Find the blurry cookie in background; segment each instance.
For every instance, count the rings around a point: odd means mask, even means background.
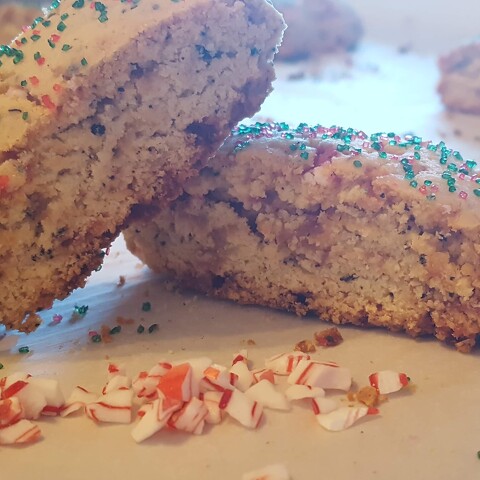
[[[450,110],[465,113],[476,114],[480,114],[480,37],[470,43],[460,46],[439,58],[439,66],[441,74],[438,90],[444,105]]]
[[[283,43],[277,56],[277,60],[286,61],[295,61],[318,57],[328,53],[350,50],[354,48],[362,36],[363,30],[361,21],[355,10],[340,0],[271,0],[275,7],[283,14],[288,27],[285,33]]]
[[[23,26],[30,25],[35,18],[41,13],[41,9],[33,6],[25,6],[18,3],[10,3],[0,4],[0,44],[6,44],[8,43],[19,34]]]

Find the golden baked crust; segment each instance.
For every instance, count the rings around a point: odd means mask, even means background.
[[[128,248],[154,270],[170,272],[184,286],[243,303],[259,304],[293,311],[300,315],[311,313],[338,324],[385,327],[394,331],[404,331],[413,336],[433,334],[441,340],[456,343],[463,350],[471,349],[480,331],[480,175],[475,163],[448,149],[443,143],[433,144],[414,136],[402,138],[392,133],[370,135],[351,129],[300,126],[293,130],[284,124],[257,124],[249,127],[242,126],[229,138],[199,177],[187,182],[182,197],[150,220],[139,219],[125,232]]]
[[[473,114],[480,114],[480,41],[477,39],[476,41],[460,46],[439,58],[439,65],[441,76],[438,86],[438,91],[441,97],[443,103],[449,110]]]
[[[316,58],[329,53],[336,53],[353,49],[359,41],[363,34],[363,29],[361,21],[355,10],[341,0],[273,0],[274,6],[283,14],[288,27],[285,33],[285,37],[279,50],[278,60],[293,61],[311,58]]]
[[[41,10],[33,7],[25,6],[12,2],[13,3],[0,4],[0,44],[8,43],[15,38],[24,26],[29,26],[35,18],[42,14]]]
[[[90,272],[102,263],[103,251],[117,235],[134,205],[149,202],[155,196],[160,204],[175,198],[181,191],[181,186],[221,143],[235,123],[258,109],[268,92],[273,78],[272,58],[284,27],[281,16],[266,1],[206,0],[147,0],[90,4],[82,0],[55,2],[45,18],[37,20],[31,29],[0,50],[0,257],[0,322],[11,328],[31,330],[39,319],[29,314],[51,305],[53,299],[65,297],[72,289],[82,285]]]

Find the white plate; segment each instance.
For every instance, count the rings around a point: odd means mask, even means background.
[[[322,430],[308,408],[295,408],[289,413],[266,412],[266,419],[259,431],[248,431],[230,421],[198,436],[164,432],[138,446],[130,437],[131,426],[98,426],[82,417],[42,420],[43,441],[28,448],[0,448],[0,477],[7,479],[126,479],[151,476],[165,480],[239,478],[244,472],[274,463],[284,463],[295,480],[327,478],[338,479],[477,479],[480,474],[480,414],[479,354],[463,355],[433,340],[417,340],[380,331],[343,327],[344,343],[335,348],[317,352],[319,357],[350,367],[358,384],[365,385],[369,374],[379,369],[405,371],[417,385],[415,391],[399,394],[381,407],[381,416],[373,417],[347,431],[333,434]],[[102,271],[94,275],[86,287],[42,314],[46,323],[30,336],[20,335],[17,347],[2,352],[6,340],[0,341],[0,361],[5,365],[4,374],[22,370],[59,379],[67,395],[77,383],[97,391],[103,386],[108,360],[126,364],[131,375],[163,358],[178,360],[205,355],[224,365],[251,338],[257,345],[247,347],[254,363],[260,365],[267,356],[286,351],[328,324],[266,309],[240,306],[170,291],[165,282],[152,274],[127,252],[121,239],[117,241]],[[369,132],[380,131],[412,132],[436,141],[445,138],[452,147],[479,161],[478,117],[445,114],[434,89],[438,78],[434,55],[477,31],[480,1],[423,1],[383,2],[379,0],[351,0],[361,11],[368,29],[365,41],[353,58],[353,66],[348,68],[342,58],[326,69],[314,64],[279,67],[279,79],[259,118],[269,117],[293,123],[302,121],[355,127]],[[113,326],[118,315],[136,320],[108,344],[92,344],[87,333],[105,324]],[[85,318],[69,320],[75,305],[89,305]],[[140,321],[147,327],[157,322],[159,331],[138,335],[135,330]],[[60,325],[48,326],[54,314],[64,315]],[[27,344],[32,353],[21,356],[16,349]],[[151,301],[152,312],[141,311],[144,301]],[[298,81],[287,80],[290,74],[306,74]],[[120,275],[127,277],[124,287],[116,287]],[[398,47],[410,46],[415,50],[401,54]]]

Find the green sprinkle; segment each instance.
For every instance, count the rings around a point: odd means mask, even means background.
[[[67,13],[63,13],[65,14],[62,14],[60,18],[61,18],[62,21],[65,20],[69,17],[69,14]]]
[[[63,32],[67,27],[66,24],[62,21],[57,25],[57,29],[59,32]]]
[[[455,157],[456,159],[461,161],[462,159],[463,161],[463,158],[461,154],[457,151],[453,152],[454,159]]]
[[[456,187],[452,185],[452,186],[449,187],[449,192],[453,193],[454,192],[456,191]]]
[[[0,370],[4,368],[4,366],[1,362],[0,365]]]
[[[431,144],[427,146],[427,149],[431,151],[436,151],[438,147],[436,146],[438,145]]]
[[[30,350],[28,346],[23,346],[18,349],[18,353],[25,354],[30,352]]]
[[[430,180],[425,180],[424,183],[424,185],[428,186],[432,185],[432,181]]]
[[[306,146],[305,144],[301,144],[299,147],[299,150],[303,151],[306,150]]]
[[[147,312],[151,311],[151,303],[149,302],[144,302],[142,305],[142,311]]]
[[[470,169],[472,169],[476,167],[477,166],[477,162],[476,162],[472,160],[467,160],[466,162],[466,166]]]
[[[354,167],[357,168],[361,168],[363,165],[361,161],[359,160],[355,160],[353,163]]]
[[[40,52],[36,52],[33,57],[35,59],[33,60],[37,60],[42,57],[41,56]]]
[[[458,171],[458,167],[455,164],[451,163],[447,166],[448,170],[449,170],[453,172],[457,172]]]
[[[55,42],[54,42],[50,39],[49,38],[47,42],[49,46],[53,49],[56,47]]]
[[[78,9],[83,8],[85,4],[85,1],[83,0],[76,0],[72,5],[73,8]]]
[[[453,178],[449,178],[447,181],[447,185],[452,186],[456,183],[456,180]]]
[[[42,22],[42,25],[45,27],[50,27],[51,23],[51,21],[50,20],[46,20]]]
[[[378,151],[381,149],[381,145],[377,142],[373,142],[371,145],[372,148]]]
[[[291,140],[294,139],[294,134],[290,133],[286,133],[285,136],[285,137],[287,140]]]
[[[91,337],[92,342],[96,343],[100,343],[102,339],[101,336],[102,335],[96,334]]]
[[[72,48],[71,45],[67,44],[64,44],[62,47],[62,51],[67,52],[65,51],[69,51]]]
[[[26,80],[22,80],[20,83],[21,86],[23,87],[27,86],[27,82]]]
[[[88,63],[86,59],[84,58],[82,58],[80,62],[82,66],[84,66],[88,65]]]
[[[386,137],[393,138],[395,137],[395,133],[394,132],[390,132],[386,135],[388,136]]]
[[[122,326],[118,325],[114,327],[108,332],[112,335],[117,334],[121,332],[121,327]]]
[[[150,334],[158,330],[158,324],[153,324],[151,325],[150,325],[148,329],[148,333]]]
[[[289,147],[291,151],[296,151],[298,147],[296,146],[298,145],[293,144],[292,143]]]
[[[145,329],[146,328],[142,325],[139,325],[137,328],[137,333],[140,334],[144,333]]]
[[[473,192],[475,196],[480,197],[480,189],[474,189]]]
[[[88,305],[84,305],[80,306],[75,305],[74,308],[74,312],[79,315],[83,315],[82,316],[86,314],[89,308]]]
[[[448,171],[446,171],[442,173],[442,178],[445,179],[451,178],[451,173]]]
[[[415,176],[415,172],[412,170],[410,170],[405,173],[405,179],[410,180],[414,178]]]
[[[29,117],[29,113],[27,112],[23,112],[22,115],[22,120],[27,121]]]
[[[390,146],[395,146],[397,145],[397,141],[393,140],[390,140],[389,143]]]
[[[387,153],[383,151],[381,152],[379,152],[379,157],[383,159],[386,159],[387,157]]]
[[[420,154],[418,153],[420,152],[414,152],[414,157],[416,160],[420,160],[421,158]]]
[[[480,178],[477,178],[475,181],[475,183],[480,184]]]
[[[414,188],[416,188],[418,186],[418,182],[416,180],[412,180],[410,183],[410,186]]]
[[[301,158],[305,160],[308,160],[309,156],[308,152],[302,152],[300,155]]]
[[[477,458],[480,459],[480,450],[478,451],[477,452]]]
[[[41,36],[37,34],[35,34],[30,37],[32,41],[36,42],[37,41],[41,38]]]
[[[337,151],[341,152],[345,151],[349,149],[349,146],[347,145],[338,144],[336,148]]]

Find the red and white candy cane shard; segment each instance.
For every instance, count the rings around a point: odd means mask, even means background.
[[[252,373],[248,368],[247,364],[242,361],[237,361],[230,369],[230,373],[234,374],[235,378],[231,379],[231,384],[243,392],[247,390],[254,382],[254,377]]]
[[[315,415],[326,414],[338,409],[339,408],[337,400],[332,398],[320,397],[315,397],[311,399],[312,408]]]
[[[108,380],[112,379],[113,377],[117,375],[121,375],[125,376],[126,374],[126,368],[124,364],[109,363],[107,370]]]
[[[266,380],[261,380],[261,381],[251,386],[244,394],[252,400],[257,402],[264,407],[279,410],[290,410],[291,406],[285,395],[281,392],[277,390],[273,384]]]
[[[342,407],[331,412],[323,414],[321,413],[315,416],[318,422],[325,430],[333,431],[341,431],[348,428],[370,413],[370,409],[365,406],[357,406],[353,407]]]
[[[0,381],[0,391],[2,392],[7,388],[14,383],[18,381],[22,381],[27,382],[31,376],[25,372],[16,372],[12,374],[1,378]]]
[[[275,384],[277,383],[274,371],[271,369],[261,368],[263,369],[257,369],[252,371],[252,373],[254,377],[255,382],[258,382],[262,380],[268,380],[270,383]]]
[[[242,480],[290,480],[291,477],[286,467],[282,464],[272,464],[274,465],[269,465],[263,468],[246,473],[242,476]]]
[[[208,414],[208,410],[204,402],[196,397],[192,397],[181,409],[174,412],[171,416],[168,422],[168,425],[173,428],[190,433],[194,433],[201,434],[203,430],[203,426],[205,423],[205,419]]]
[[[112,377],[107,383],[104,388],[102,392],[104,394],[123,388],[131,388],[132,382],[130,378],[126,376],[118,374]]]
[[[0,445],[10,445],[28,443],[36,442],[41,436],[41,431],[39,427],[28,420],[22,419],[15,423],[4,428],[0,428]]]
[[[6,399],[0,400],[0,428],[3,428],[13,424],[22,419],[23,415],[23,410],[20,402],[17,397],[14,396]]]
[[[118,389],[101,396],[97,401],[86,405],[86,412],[88,417],[98,422],[119,423],[127,424],[131,422],[132,412],[133,390],[129,389]]]
[[[162,398],[157,398],[152,404],[151,408],[147,409],[146,405],[144,409],[144,414],[132,430],[131,434],[134,440],[139,443],[147,439],[162,429],[167,423],[172,413],[180,408],[182,404],[180,402],[171,404],[168,408],[164,404],[166,399]]]
[[[40,415],[43,409],[47,404],[46,397],[40,389],[28,381],[18,380],[5,388],[2,395],[4,399],[16,396],[19,400],[24,412],[24,417],[27,419],[37,419]]]
[[[31,377],[28,382],[39,389],[45,397],[47,404],[42,410],[40,414],[45,415],[54,416],[59,415],[62,408],[65,404],[65,398],[61,390],[59,382],[55,379]]]
[[[221,410],[219,405],[224,392],[212,391],[208,391],[203,394],[203,400],[208,412],[207,416],[205,417],[205,421],[209,424],[218,424],[222,422],[223,416],[223,410]]]
[[[265,360],[265,366],[270,369],[274,371],[274,373],[281,375],[287,375],[291,373],[302,359],[309,360],[311,357],[307,354],[299,351],[295,351],[295,352],[279,354],[269,358],[270,359]]]
[[[297,384],[289,386],[285,393],[286,398],[291,401],[295,400],[299,400],[308,398],[325,397],[325,392],[323,388],[317,387],[313,387],[306,385],[300,385]]]
[[[396,392],[409,385],[409,377],[404,373],[400,373],[388,370],[372,373],[369,377],[370,384],[381,394],[388,394]]]
[[[229,370],[224,366],[216,364],[213,364],[206,368],[203,373],[203,377],[200,384],[200,391],[204,392],[212,390],[221,391],[231,388],[232,384],[231,382],[234,377],[230,375]]]
[[[288,383],[293,384],[308,385],[314,387],[319,387],[325,389],[334,389],[346,391],[350,389],[352,380],[350,370],[343,367],[339,367],[332,363],[317,362],[312,360],[302,359],[292,373],[288,376]]]
[[[220,408],[226,412],[230,416],[247,428],[253,429],[257,428],[261,419],[263,412],[263,407],[257,402],[252,400],[239,390],[234,389],[232,390],[225,390],[220,401]]]
[[[98,394],[91,392],[80,386],[76,386],[70,395],[67,399],[63,407],[60,412],[60,417],[65,417],[71,414],[80,410],[84,410],[86,405],[95,402],[98,398]]]
[[[158,378],[165,375],[168,371],[172,369],[173,365],[169,362],[165,361],[161,360],[163,361],[160,361],[156,364],[149,370],[148,375],[150,377],[154,377]]]
[[[191,383],[192,373],[192,369],[189,363],[183,363],[173,367],[163,376],[159,380],[157,387],[166,397],[185,402],[189,401],[192,395]]]
[[[142,371],[133,379],[132,384],[132,388],[136,396],[136,399],[142,400],[142,402],[149,399],[153,400],[157,397],[157,392],[158,378],[150,377],[146,371]]]
[[[243,349],[233,355],[232,364],[232,366],[236,364],[238,362],[242,362],[246,364],[248,364],[248,353],[246,349]]]
[[[191,383],[192,396],[198,397],[200,393],[201,389],[201,382],[204,375],[204,371],[214,362],[208,357],[197,357],[192,359],[187,362],[190,364],[192,370]]]

